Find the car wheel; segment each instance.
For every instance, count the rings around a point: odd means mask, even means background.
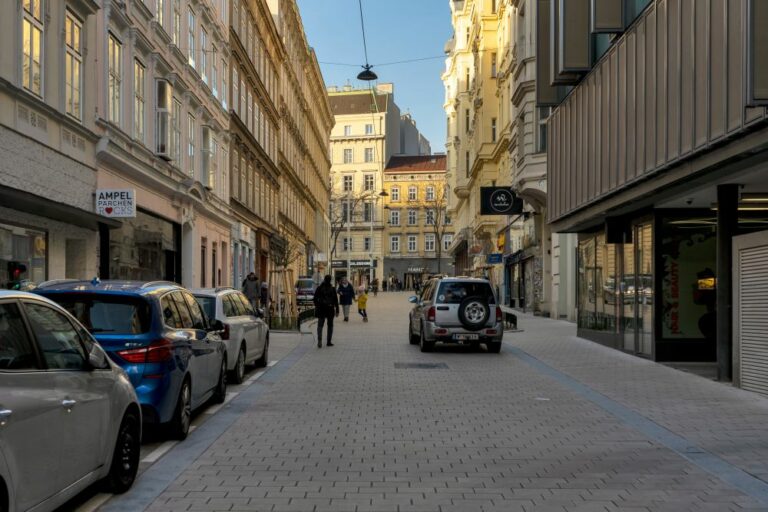
[[[139,467],[141,427],[138,417],[135,413],[128,411],[123,418],[118,433],[109,472],[104,481],[105,487],[108,492],[119,494],[126,492],[133,484]]]
[[[243,382],[245,374],[245,369],[246,361],[245,363],[246,353],[244,341],[239,351],[237,360],[236,360],[233,372],[233,377],[232,379],[235,384],[240,384]]]
[[[497,354],[500,353],[502,344],[501,342],[489,342],[486,344],[489,352]]]
[[[409,321],[408,329],[409,333],[409,340],[410,344],[414,345],[415,344],[419,344],[420,340],[420,339],[419,335],[413,333],[412,326],[411,322]]]
[[[482,297],[472,296],[462,300],[458,309],[458,314],[459,320],[464,328],[470,331],[478,331],[482,329],[488,321],[490,314],[490,308],[487,302]]]
[[[192,405],[191,404],[191,385],[189,379],[185,379],[181,388],[172,420],[170,421],[169,428],[171,437],[180,440],[184,440],[188,435],[191,422]]]
[[[421,352],[430,352],[433,350],[434,346],[434,341],[430,342],[426,340],[422,329],[419,336],[419,340]]]
[[[224,403],[226,397],[227,383],[226,376],[227,372],[226,367],[226,355],[225,353],[222,361],[221,366],[220,372],[217,384],[213,394],[212,399],[214,403],[219,404]]]
[[[262,354],[260,358],[256,360],[255,365],[256,367],[261,368],[266,367],[269,361],[268,357],[269,341],[269,336],[267,335],[265,342],[264,349]]]

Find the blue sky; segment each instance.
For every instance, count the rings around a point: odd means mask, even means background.
[[[433,152],[445,152],[445,118],[442,106],[444,93],[440,75],[444,68],[444,58],[434,59],[411,63],[375,66],[379,64],[428,57],[443,56],[444,45],[452,33],[449,0],[362,0],[369,60],[381,82],[395,83],[395,100],[403,112],[410,110],[421,132],[429,139]],[[348,80],[357,87],[366,84],[355,79],[360,67],[324,64],[330,62],[363,65],[364,57],[358,5],[358,0],[297,0],[309,43],[315,49],[327,85],[345,85]]]

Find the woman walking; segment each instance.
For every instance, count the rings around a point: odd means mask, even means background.
[[[349,314],[351,305],[355,298],[355,291],[353,286],[349,282],[346,277],[343,277],[338,288],[339,300],[338,302],[341,306],[344,316],[344,321],[349,322]]]

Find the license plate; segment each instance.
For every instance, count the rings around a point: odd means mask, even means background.
[[[463,341],[478,340],[479,336],[476,334],[454,334],[453,337],[454,340]]]

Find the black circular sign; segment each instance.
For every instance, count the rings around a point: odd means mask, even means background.
[[[492,192],[490,199],[490,206],[493,211],[500,213],[507,213],[512,207],[514,199],[513,195],[510,190],[498,189]]]

